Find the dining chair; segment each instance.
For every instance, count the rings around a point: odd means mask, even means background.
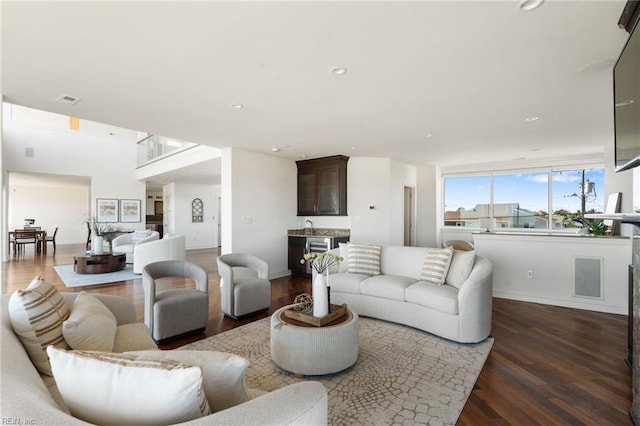
[[[36,253],[37,247],[37,243],[38,243],[35,230],[22,230],[15,230],[15,238],[14,242],[15,246],[14,252],[20,253],[23,251],[23,247],[27,244],[34,244],[34,254]]]
[[[50,241],[52,243],[54,252],[55,254],[56,248],[56,240],[55,242],[56,235],[58,231],[58,227],[56,227],[54,231],[53,235],[47,235],[46,237],[46,241],[47,245]]]

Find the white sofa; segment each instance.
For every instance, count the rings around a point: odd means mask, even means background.
[[[126,254],[126,263],[134,263],[134,248],[139,245],[154,241],[159,239],[159,232],[148,230],[140,230],[117,236],[111,242],[111,248],[113,252],[124,253]]]
[[[474,343],[482,341],[490,335],[492,316],[492,265],[489,260],[476,254],[473,267],[468,277],[459,288],[446,284],[440,285],[420,280],[424,262],[430,248],[418,247],[382,246],[380,256],[381,275],[376,276],[347,272],[349,260],[344,244],[342,249],[336,248],[331,252],[344,258],[339,266],[339,270],[329,275],[331,303],[338,304],[346,303],[351,309],[361,315],[403,324],[420,329],[453,341],[464,343]]]
[[[0,331],[1,346],[0,417],[14,424],[61,425],[89,424],[68,414],[51,396],[56,390],[52,379],[47,376],[41,376],[34,366],[20,341],[13,331],[8,311],[9,295],[3,294],[1,298],[1,319],[2,323]],[[325,387],[317,382],[303,382],[284,387],[228,409],[182,424],[197,425],[226,424],[243,425],[257,424],[270,425],[292,424],[327,425],[327,396]],[[136,323],[136,312],[131,302],[121,297],[91,293],[102,301],[115,315],[119,324]],[[149,349],[146,344],[141,345],[139,340],[129,339],[128,345],[121,346],[121,352],[144,349]],[[71,305],[78,293],[62,293],[67,303]]]
[[[186,253],[185,249],[186,239],[184,235],[175,235],[165,234],[164,238],[136,245],[133,252],[133,273],[142,274],[143,268],[150,263],[168,260],[185,260]]]

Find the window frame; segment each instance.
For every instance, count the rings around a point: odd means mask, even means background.
[[[553,176],[554,172],[601,169],[604,171],[604,178],[606,179],[606,168],[603,162],[594,162],[570,164],[564,164],[559,166],[541,167],[537,166],[518,168],[511,168],[484,170],[462,171],[442,171],[440,180],[441,202],[441,216],[440,225],[442,229],[452,230],[455,229],[462,229],[474,232],[482,230],[484,228],[469,226],[458,226],[446,225],[445,216],[446,216],[445,203],[446,194],[445,191],[445,180],[448,178],[465,177],[489,177],[490,186],[489,197],[489,206],[490,219],[494,219],[495,189],[495,184],[494,177],[497,175],[547,173],[547,210],[549,217],[546,228],[528,228],[526,232],[570,232],[563,229],[553,228],[553,222],[552,218],[553,212]],[[501,231],[522,231],[523,228],[500,228]]]

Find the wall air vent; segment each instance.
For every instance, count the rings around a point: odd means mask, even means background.
[[[80,98],[65,94],[61,94],[56,100],[56,102],[64,103],[72,105],[74,105],[80,101],[81,100]]]

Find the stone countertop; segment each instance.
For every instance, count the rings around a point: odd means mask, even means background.
[[[350,229],[321,228],[305,228],[301,229],[288,229],[288,236],[297,237],[326,237],[330,238],[345,237],[350,237]]]

